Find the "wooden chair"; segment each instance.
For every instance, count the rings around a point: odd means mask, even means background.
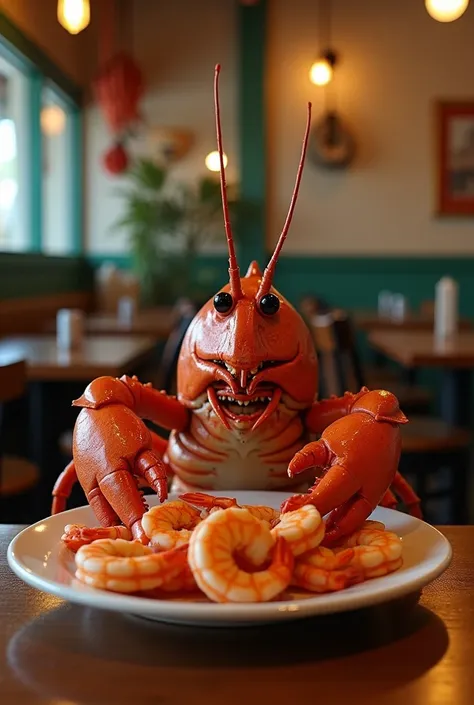
[[[19,360],[4,364],[0,364],[0,518],[1,522],[10,521],[19,521],[22,517],[27,518],[25,513],[29,508],[29,495],[38,483],[40,476],[38,468],[32,463],[21,457],[6,455],[4,446],[5,434],[5,413],[7,403],[22,397],[25,391],[27,381],[25,361]]]
[[[300,300],[298,306],[298,311],[307,324],[308,326],[312,317],[319,314],[324,314],[330,312],[331,308],[327,301],[323,298],[313,295],[305,295]]]
[[[437,500],[449,501],[450,512],[448,522],[453,523],[468,523],[469,477],[471,434],[464,429],[456,428],[436,418],[408,413],[410,422],[402,427],[402,452],[400,470],[412,483],[421,501],[426,520],[439,521],[432,512],[433,503]],[[334,315],[330,314],[313,318],[312,332],[320,365],[320,396],[341,395],[346,391],[358,391],[365,382],[358,355],[348,354],[347,346],[351,339],[350,320],[342,311]],[[447,472],[449,483],[440,486],[441,476]],[[396,395],[396,390],[388,388]]]
[[[169,394],[176,394],[176,375],[178,360],[183,340],[187,330],[190,324],[200,307],[198,303],[190,300],[183,300],[179,305],[176,325],[167,340],[163,352],[160,366],[159,377],[159,387],[164,390]]]
[[[382,371],[379,375],[372,371],[368,374],[366,369],[361,361],[358,350],[354,328],[350,318],[344,310],[336,309],[329,314],[330,326],[334,334],[335,355],[338,366],[340,390],[341,395],[345,390],[354,391],[366,385],[369,389],[387,389],[396,395],[404,411],[412,413],[425,413],[429,411],[431,403],[431,396],[428,391],[418,386],[405,384],[398,379],[396,375],[387,374]]]

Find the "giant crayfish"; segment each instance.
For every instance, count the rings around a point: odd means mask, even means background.
[[[408,505],[418,512],[418,498],[397,472],[401,448],[399,426],[407,421],[394,396],[386,391],[368,391],[317,401],[318,365],[311,334],[299,314],[272,285],[276,264],[289,228],[301,179],[310,128],[311,108],[308,104],[308,118],[294,192],[282,233],[264,274],[253,261],[244,277],[240,277],[228,213],[218,94],[219,67],[216,67],[214,90],[217,138],[224,218],[229,254],[229,283],[200,310],[187,330],[178,361],[176,398],[129,377],[94,379],[74,405],[81,408],[74,430],[73,459],[60,476],[53,490],[53,513],[63,510],[72,485],[78,478],[102,527],[123,522],[137,539],[146,541],[140,520],[147,507],[137,482],[140,477],[157,492],[162,502],[167,496],[167,479],[173,475],[173,489],[180,491],[254,489],[307,490],[316,471],[321,475],[308,493],[292,496],[282,505],[283,512],[311,502],[324,514],[330,512],[326,544],[358,529],[379,502],[394,504],[391,483]],[[168,442],[152,433],[140,419],[147,419],[171,432]],[[310,442],[311,433],[321,435],[320,440]]]

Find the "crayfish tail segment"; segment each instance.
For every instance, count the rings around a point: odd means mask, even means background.
[[[237,507],[238,505],[236,499],[228,497],[215,497],[211,495],[199,492],[190,493],[192,492],[179,495],[179,499],[200,508],[210,509],[214,507],[224,508]]]

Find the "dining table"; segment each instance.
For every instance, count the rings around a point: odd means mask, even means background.
[[[33,335],[31,336],[9,337],[0,339],[0,365],[16,359],[25,359],[28,383],[27,393],[29,414],[28,423],[29,458],[40,468],[41,481],[35,500],[39,513],[49,506],[51,490],[60,468],[58,438],[73,422],[72,396],[68,393],[81,393],[90,381],[99,376],[119,377],[125,374],[135,374],[144,364],[153,359],[156,348],[156,339],[149,336],[84,336],[77,348],[63,349],[57,345],[56,335]]]
[[[0,525],[0,583],[3,589],[0,604],[0,647],[3,657],[0,663],[0,702],[5,705],[181,705],[188,702],[197,705],[254,705],[322,702],[332,705],[470,705],[474,700],[474,670],[472,666],[472,645],[474,638],[474,526],[437,526],[452,544],[453,558],[448,570],[421,591],[405,597],[353,611],[264,625],[216,628],[166,624],[124,614],[69,603],[28,586],[15,576],[6,562],[7,546],[23,527],[19,525]]]
[[[123,337],[124,335],[131,336],[152,336],[158,341],[166,341],[176,325],[178,312],[177,307],[165,306],[158,306],[153,308],[139,309],[129,318],[122,317],[112,312],[97,311],[86,314],[84,318],[84,332],[88,335],[101,336],[105,335]],[[45,333],[56,333],[56,320],[49,320],[46,325]]]
[[[474,331],[460,329],[455,335],[448,338],[438,338],[432,332],[411,330],[413,331],[375,331],[369,334],[368,341],[372,348],[410,371],[415,372],[421,368],[436,368],[440,370],[442,387],[440,397],[440,414],[445,422],[455,426],[470,427],[473,403],[472,394],[472,375],[474,368]]]
[[[362,331],[369,333],[376,331],[423,331],[432,332],[434,328],[434,314],[426,313],[419,311],[408,311],[402,318],[380,315],[377,310],[365,309],[356,309],[351,312],[352,320],[356,328]],[[474,330],[473,322],[470,318],[462,316],[458,320],[458,325],[461,330]]]

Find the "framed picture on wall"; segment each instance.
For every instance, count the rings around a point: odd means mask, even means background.
[[[437,180],[437,211],[439,215],[464,216],[468,215],[474,216],[474,99],[467,101],[439,101],[436,106],[438,167]]]

